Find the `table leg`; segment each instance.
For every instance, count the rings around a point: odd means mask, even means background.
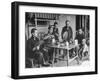
[[[57,62],[59,58],[59,48],[55,48],[55,61]]]
[[[55,49],[54,47],[53,58],[52,66],[54,66],[55,56]]]
[[[60,49],[58,47],[57,52],[57,63],[59,60],[59,55],[60,55],[59,51]]]
[[[69,66],[69,50],[67,50],[67,66]]]

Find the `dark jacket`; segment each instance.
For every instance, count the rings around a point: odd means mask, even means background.
[[[73,34],[72,29],[69,25],[69,27],[65,26],[62,28],[61,36],[63,40],[65,38],[63,36],[66,31],[68,35],[67,36],[65,41],[71,41],[69,40],[73,38]]]
[[[26,47],[26,56],[30,58],[34,58],[35,54],[37,51],[38,50],[34,50],[33,52],[33,48],[34,48],[38,45],[39,41],[40,40],[36,37],[32,36],[31,38],[27,40]]]
[[[58,28],[55,28],[54,26],[53,31],[53,35],[55,36],[55,40],[59,40],[59,39],[58,36],[59,38],[59,33]]]
[[[77,34],[75,39],[77,39],[79,44],[82,44],[82,40],[85,38],[84,34]]]

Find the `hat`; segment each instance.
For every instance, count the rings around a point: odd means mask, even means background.
[[[36,30],[38,29],[34,28],[32,30],[31,28],[31,33],[35,33],[33,32]]]
[[[49,25],[48,29],[51,29],[51,25]]]

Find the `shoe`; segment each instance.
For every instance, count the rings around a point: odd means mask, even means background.
[[[57,59],[56,60],[55,58],[54,63],[57,63]]]
[[[53,62],[49,61],[50,64],[53,64],[51,63]]]
[[[49,64],[42,64],[42,66],[43,66],[47,67],[51,65]]]

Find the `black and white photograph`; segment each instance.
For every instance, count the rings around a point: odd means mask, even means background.
[[[26,53],[25,60],[25,67],[28,68],[34,68],[51,67],[64,67],[75,66],[88,65],[90,61],[89,62],[90,54],[89,50],[90,46],[90,35],[89,28],[90,20],[89,15],[84,15],[60,14],[46,13],[42,13],[26,12],[25,15],[25,55]]]
[[[93,74],[97,74],[97,7],[91,6],[71,5],[52,4],[44,3],[37,3],[17,2],[13,2],[12,5],[12,58],[11,56],[12,60],[11,59],[12,65],[12,70],[11,75],[12,73],[12,78],[16,79],[27,78],[35,78],[48,77],[65,76]]]

